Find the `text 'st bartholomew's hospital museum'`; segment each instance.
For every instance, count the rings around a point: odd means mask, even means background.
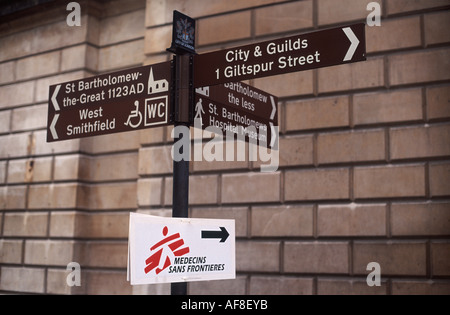
[[[0,293],[77,294],[170,294],[171,288],[165,277],[187,282],[187,294],[295,294],[450,294],[450,0],[254,0],[236,1],[214,0],[94,0],[86,1],[0,1]],[[176,196],[182,191],[188,193],[188,216],[177,227],[170,219],[179,205]],[[190,157],[185,185],[178,185],[176,152]],[[220,137],[208,131],[211,126],[234,136],[242,134],[242,141],[219,142]],[[181,149],[173,139],[189,127],[191,141]],[[138,224],[148,221],[155,227],[153,232]],[[183,224],[190,225],[195,234],[186,235]],[[192,282],[184,271],[199,275]]]

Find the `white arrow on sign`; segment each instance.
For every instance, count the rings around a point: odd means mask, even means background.
[[[269,122],[271,130],[271,138],[270,147],[273,148],[275,144],[276,138],[276,134],[277,136],[276,130],[273,123],[271,122]]]
[[[60,115],[59,113],[57,114],[55,114],[55,115],[52,122],[50,126],[50,130],[54,140],[56,140],[58,139],[58,135],[55,128],[57,122]]]
[[[272,95],[270,96],[272,107],[272,111],[270,117],[271,121],[272,120],[274,119],[277,108],[276,103],[275,105],[275,101]]]
[[[350,40],[351,44],[348,50],[346,55],[343,60],[344,61],[349,61],[352,59],[355,52],[360,42],[350,27],[347,27],[342,29],[348,38]]]
[[[56,111],[59,111],[60,109],[59,105],[56,99],[57,96],[59,92],[61,85],[59,85],[61,84],[57,85],[53,94],[51,98],[52,103]]]

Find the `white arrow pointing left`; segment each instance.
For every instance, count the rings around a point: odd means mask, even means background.
[[[57,96],[61,87],[60,83],[59,85],[57,85],[53,94],[51,98],[52,103],[56,111],[59,111],[60,109],[59,105],[56,99]]]
[[[350,27],[347,27],[342,29],[350,41],[351,43],[351,45],[348,50],[346,56],[345,56],[343,61],[349,61],[352,59],[355,52],[360,42]]]
[[[50,126],[50,129],[53,139],[56,140],[58,139],[58,135],[55,128],[57,122],[60,115],[59,113],[57,114],[55,114],[55,115],[52,122]]]

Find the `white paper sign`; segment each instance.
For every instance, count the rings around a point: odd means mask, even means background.
[[[131,285],[211,280],[228,279],[235,279],[235,220],[198,219],[186,218],[168,218],[134,213],[130,213],[128,253],[128,263],[127,278],[131,283]]]

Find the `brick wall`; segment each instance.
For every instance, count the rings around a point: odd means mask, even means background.
[[[260,162],[191,162],[190,193],[190,217],[236,218],[236,280],[189,283],[190,294],[450,294],[450,32],[450,0],[378,0],[382,7],[382,27],[366,27],[368,60],[364,62],[253,80],[248,83],[279,97],[280,142],[279,169],[274,173],[259,173]],[[171,127],[47,144],[46,141],[48,85],[115,70],[168,60],[172,57],[164,50],[170,46],[172,10],[176,9],[197,19],[197,51],[201,53],[366,20],[366,0],[309,0],[297,1],[257,0],[239,1],[201,0],[81,1],[82,27],[68,27],[65,22],[67,13],[64,6],[48,7],[0,24],[0,292],[87,294],[169,293],[169,285],[130,286],[126,281],[128,218],[130,210],[165,216],[171,216],[172,190]],[[72,261],[79,262],[82,268],[81,287],[68,287],[66,265]],[[381,287],[369,287],[366,282],[368,262],[378,262],[381,267]]]

